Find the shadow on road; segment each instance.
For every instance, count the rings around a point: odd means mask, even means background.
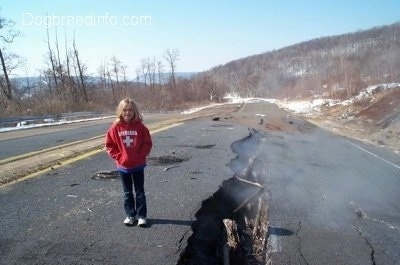
[[[294,234],[293,231],[289,230],[290,229],[275,227],[269,226],[268,231],[269,231],[269,235],[282,236],[290,236]]]

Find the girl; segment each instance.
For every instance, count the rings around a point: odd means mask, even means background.
[[[148,128],[143,124],[141,115],[134,101],[130,97],[120,101],[116,111],[117,118],[106,133],[105,146],[109,156],[115,161],[122,181],[124,196],[124,208],[127,216],[123,223],[129,227],[137,221],[139,226],[146,226],[147,207],[144,186],[144,169],[146,165],[146,158],[150,153],[152,146],[152,140]],[[133,190],[133,186],[135,193],[136,197],[134,197]]]

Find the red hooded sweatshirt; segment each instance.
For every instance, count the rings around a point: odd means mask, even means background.
[[[150,153],[152,146],[152,141],[148,128],[140,121],[136,121],[129,123],[121,121],[112,125],[107,132],[106,136],[105,145],[107,151],[110,157],[116,161],[118,170],[129,173],[144,168],[146,165],[146,158]]]

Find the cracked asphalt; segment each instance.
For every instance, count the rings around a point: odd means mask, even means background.
[[[253,173],[262,178],[268,192],[269,214],[268,262],[276,264],[399,264],[400,256],[400,209],[398,205],[400,194],[398,190],[400,183],[400,170],[397,163],[399,158],[395,154],[342,137],[336,136],[307,123],[298,120],[293,122],[303,128],[297,132],[289,133],[278,131],[260,132],[242,143],[243,147],[235,148],[240,149],[248,148],[247,156],[256,157]],[[254,147],[249,152],[249,145]]]

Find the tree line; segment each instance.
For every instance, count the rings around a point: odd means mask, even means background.
[[[127,67],[116,55],[107,60],[103,60],[98,67],[96,76],[89,75],[87,67],[81,57],[75,35],[69,40],[65,33],[61,38],[57,29],[52,33],[47,29],[46,39],[47,51],[45,55],[45,68],[40,70],[39,76],[34,79],[28,77],[24,80],[11,78],[14,70],[24,66],[24,59],[11,52],[14,39],[20,36],[14,29],[14,22],[0,17],[0,52],[1,70],[0,77],[0,118],[24,115],[60,114],[65,112],[86,111],[112,111],[121,98],[128,97],[134,97],[144,111],[162,111],[183,108],[202,100],[203,96],[195,89],[193,81],[177,76],[177,64],[180,58],[180,52],[176,49],[166,49],[160,58],[155,57],[142,59],[139,65],[135,70],[136,76],[134,80],[127,80]]]

